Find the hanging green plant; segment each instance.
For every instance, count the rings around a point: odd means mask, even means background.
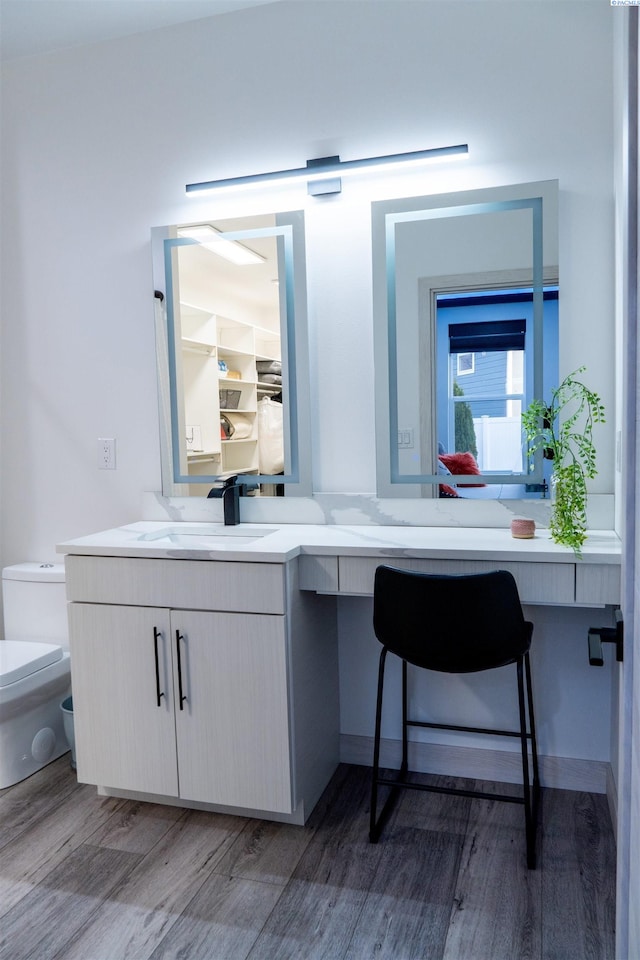
[[[567,376],[563,382],[551,392],[551,401],[534,400],[522,415],[522,421],[530,456],[542,447],[544,457],[553,461],[552,492],[552,507],[550,525],[551,536],[554,542],[572,547],[578,556],[586,539],[587,520],[586,516],[587,480],[596,476],[596,451],[593,441],[593,425],[605,422],[605,410],[598,394],[588,389],[577,377],[587,368],[583,366]]]

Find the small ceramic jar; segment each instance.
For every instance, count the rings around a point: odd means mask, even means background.
[[[531,519],[520,518],[516,518],[511,521],[511,531],[512,537],[519,539],[532,539],[535,535],[535,521]]]

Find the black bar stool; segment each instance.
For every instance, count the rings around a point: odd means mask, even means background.
[[[525,621],[515,580],[508,571],[496,571],[483,574],[458,576],[433,575],[395,569],[384,565],[376,569],[374,592],[374,632],[382,645],[378,679],[369,840],[376,843],[400,788],[408,788],[524,804],[527,866],[534,870],[536,862],[536,825],[540,788],[529,654],[534,624]],[[521,797],[406,782],[408,763],[407,729],[412,726],[516,737],[521,740],[523,793]],[[519,711],[519,731],[502,730],[434,723],[409,719],[407,709],[407,664],[434,671],[449,673],[471,673],[516,664]],[[385,663],[389,651],[402,659],[402,760],[398,778],[380,776],[379,765],[381,720]],[[378,789],[382,785],[392,788],[378,818]],[[466,612],[469,626],[461,631],[458,614]],[[533,776],[530,784],[528,741],[530,741]]]

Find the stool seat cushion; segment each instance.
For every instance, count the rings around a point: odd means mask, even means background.
[[[396,655],[419,667],[447,673],[470,673],[502,666],[517,661],[530,647],[533,626],[524,619],[514,577],[507,571],[494,571],[483,574],[458,576],[434,575],[396,569],[384,565],[377,568],[374,589],[374,630],[379,641]]]

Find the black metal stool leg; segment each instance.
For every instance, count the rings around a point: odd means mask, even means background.
[[[402,664],[402,759],[400,771],[400,779],[405,780],[408,769],[408,728],[407,724],[408,716],[407,693],[407,661],[403,659]]]
[[[401,781],[406,779],[407,749],[407,732],[404,717],[406,710],[406,662],[403,669],[403,698],[405,705],[403,709],[403,768],[400,772],[400,777],[395,782],[380,776],[379,765],[384,674],[387,648],[383,647],[380,657],[374,743],[369,839],[373,843],[377,843],[384,825],[398,796]],[[390,787],[389,793],[377,817],[378,787],[380,783]]]
[[[371,799],[369,840],[375,843],[379,836],[379,827],[376,823],[377,809],[377,798],[378,788],[381,721],[384,675],[387,650],[384,646],[381,651],[379,662],[375,728]]]
[[[529,763],[526,718],[525,697],[523,675],[523,657],[516,662],[517,672],[518,693],[520,724],[520,736],[522,756],[523,788],[525,816],[525,826],[527,857],[527,865],[529,869],[535,869],[536,861],[535,841],[536,833],[536,826],[532,801],[529,773]]]
[[[524,656],[525,673],[527,690],[527,694],[529,718],[529,728],[531,743],[533,774],[534,802],[537,802],[540,789],[537,746],[535,719],[533,702],[532,679],[529,651]]]

